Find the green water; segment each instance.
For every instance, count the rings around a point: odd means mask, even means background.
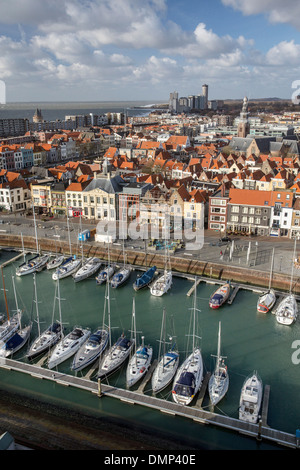
[[[264,383],[271,386],[268,417],[268,424],[273,428],[292,433],[300,426],[299,395],[300,391],[299,366],[292,364],[292,342],[300,337],[299,320],[291,327],[279,325],[272,314],[265,315],[256,313],[257,294],[247,291],[240,291],[231,306],[227,305],[215,311],[208,308],[208,299],[217,286],[201,283],[197,289],[197,301],[200,343],[206,372],[214,369],[214,360],[211,355],[216,354],[219,320],[222,325],[222,354],[226,356],[230,377],[230,383],[228,393],[215,409],[216,412],[237,418],[240,392],[245,377],[257,369]],[[199,448],[222,449],[268,449],[273,447],[265,442],[258,444],[256,440],[210,426],[206,426],[178,417],[167,416],[159,412],[142,407],[129,405],[107,397],[101,399],[87,392],[32,378],[19,373],[0,370],[1,389],[25,394],[64,406],[71,406],[92,414],[124,420],[127,425],[138,425],[183,441],[188,445]],[[111,320],[113,341],[123,332],[131,328],[132,301],[135,296],[137,330],[142,331],[146,342],[154,347],[154,358],[157,358],[163,308],[173,317],[178,346],[182,361],[185,356],[188,337],[193,296],[188,297],[187,293],[192,286],[192,281],[174,277],[171,291],[163,297],[152,297],[148,288],[135,293],[132,286],[138,272],[134,270],[126,286],[110,290]],[[105,285],[97,286],[94,278],[74,284],[72,277],[60,280],[62,318],[68,332],[75,324],[94,329],[102,324],[104,305]],[[39,312],[42,330],[51,324],[56,283],[51,278],[52,272],[46,270],[36,275]],[[14,277],[20,307],[24,308],[24,317],[27,322],[35,316],[33,277],[29,275],[20,278]],[[4,268],[6,290],[10,309],[15,308],[12,280],[19,261]],[[125,388],[125,366],[109,378],[109,383]],[[70,359],[57,367],[60,372],[70,374]],[[171,386],[159,396],[171,401]],[[13,257],[15,253],[2,253],[0,261]],[[24,348],[15,358],[26,362]],[[0,301],[1,309],[5,312],[4,295]],[[57,301],[54,319],[59,319]],[[32,339],[37,333],[36,322],[33,328]],[[206,395],[203,406],[208,408],[209,403]]]

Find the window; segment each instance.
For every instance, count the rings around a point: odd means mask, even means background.
[[[238,213],[239,211],[239,206],[232,206],[232,210],[230,210],[234,213]]]

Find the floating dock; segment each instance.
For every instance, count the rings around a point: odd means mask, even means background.
[[[260,441],[264,439],[283,446],[296,449],[299,444],[299,439],[295,435],[273,429],[266,425],[267,408],[268,406],[269,387],[265,386],[265,394],[263,399],[262,420],[257,424],[248,423],[237,419],[207,411],[198,406],[184,406],[176,403],[137,392],[118,388],[101,383],[100,387],[98,383],[87,379],[69,375],[30,364],[26,364],[15,360],[0,358],[0,367],[4,369],[16,371],[30,375],[35,378],[50,380],[67,387],[71,386],[80,389],[96,394],[103,399],[109,397],[129,403],[133,405],[144,406],[165,413],[180,416],[204,424],[209,424],[243,434],[255,438]],[[101,391],[99,394],[99,387]]]

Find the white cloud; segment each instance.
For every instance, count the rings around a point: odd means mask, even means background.
[[[229,6],[241,12],[245,15],[249,15],[266,14],[272,23],[288,23],[300,30],[299,15],[300,17],[300,2],[297,0],[228,0],[222,0],[222,2],[225,6]]]

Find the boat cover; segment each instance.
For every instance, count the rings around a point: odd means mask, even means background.
[[[17,333],[11,337],[5,344],[5,349],[8,350],[12,350],[14,349],[21,344],[24,340],[24,338],[22,337]]]
[[[190,372],[183,372],[180,376],[179,380],[176,384],[174,388],[175,393],[179,395],[187,396],[191,396],[194,395],[195,387],[195,381],[194,374]]]
[[[128,349],[131,343],[129,339],[125,337],[121,337],[117,340],[116,345],[117,347],[121,348]]]

